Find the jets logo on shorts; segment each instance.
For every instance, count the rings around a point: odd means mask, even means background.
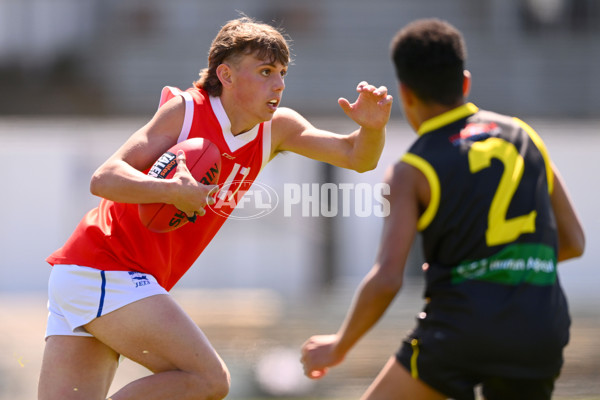
[[[145,274],[138,272],[134,272],[130,271],[128,272],[132,281],[135,285],[136,288],[139,287],[143,286],[148,285],[151,283],[150,281]]]

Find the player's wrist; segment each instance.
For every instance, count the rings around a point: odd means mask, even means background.
[[[164,180],[158,183],[160,186],[157,190],[157,194],[158,200],[157,202],[174,205],[180,204],[182,202],[184,195],[184,186],[182,182],[178,180],[172,179],[170,180]]]
[[[339,362],[343,360],[354,344],[344,338],[343,334],[336,334],[336,340],[332,344],[332,354],[334,358]]]

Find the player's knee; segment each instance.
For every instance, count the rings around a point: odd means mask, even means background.
[[[230,374],[226,367],[224,367],[214,371],[211,371],[209,375],[191,375],[194,383],[194,392],[196,395],[193,399],[204,400],[219,400],[223,399],[228,395],[230,387]]]
[[[228,395],[230,388],[230,376],[229,371],[225,368],[223,368],[215,372],[212,378],[209,391],[211,395],[207,398],[213,400],[219,400],[223,399]]]

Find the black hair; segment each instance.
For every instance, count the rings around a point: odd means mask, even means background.
[[[433,102],[449,106],[454,105],[463,98],[464,67],[466,59],[466,47],[461,33],[453,26],[447,22],[437,19],[422,19],[411,23],[397,33],[391,44],[391,55],[398,80],[411,89],[423,102]]]

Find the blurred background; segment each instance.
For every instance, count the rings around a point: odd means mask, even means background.
[[[389,43],[396,31],[415,18],[438,17],[450,21],[464,33],[469,52],[467,67],[474,75],[470,100],[480,107],[521,117],[539,132],[565,179],[588,235],[585,256],[561,265],[560,274],[573,314],[572,338],[566,352],[566,364],[556,389],[556,399],[600,399],[600,329],[599,258],[600,212],[597,206],[600,138],[600,3],[596,0],[269,0],[127,0],[0,0],[0,148],[4,169],[0,213],[0,400],[34,399],[42,353],[46,313],[46,286],[49,268],[43,259],[62,244],[85,213],[99,202],[88,191],[90,174],[130,135],[154,115],[162,86],[189,87],[205,64],[210,43],[224,22],[244,14],[282,28],[290,36],[294,61],[290,67],[282,105],[297,109],[318,127],[348,133],[356,128],[337,106],[339,96],[355,100],[355,86],[362,80],[387,87],[397,99],[396,82],[388,53]],[[302,377],[298,360],[300,344],[312,334],[334,332],[342,321],[358,282],[371,267],[377,248],[382,219],[373,213],[333,212],[333,217],[303,213],[299,205],[283,207],[289,184],[349,183],[374,185],[382,180],[385,168],[399,158],[415,137],[406,124],[396,99],[384,152],[378,168],[363,175],[330,167],[290,154],[277,157],[256,181],[273,189],[280,199],[269,214],[259,219],[232,218],[172,293],[207,334],[232,371],[231,399],[287,398],[336,399],[358,398],[412,326],[421,306],[422,280],[418,247],[410,257],[406,286],[379,325],[349,355],[346,361],[321,382],[312,382]],[[114,389],[148,372],[126,360],[118,373]],[[308,193],[316,203],[328,200],[319,193]]]

